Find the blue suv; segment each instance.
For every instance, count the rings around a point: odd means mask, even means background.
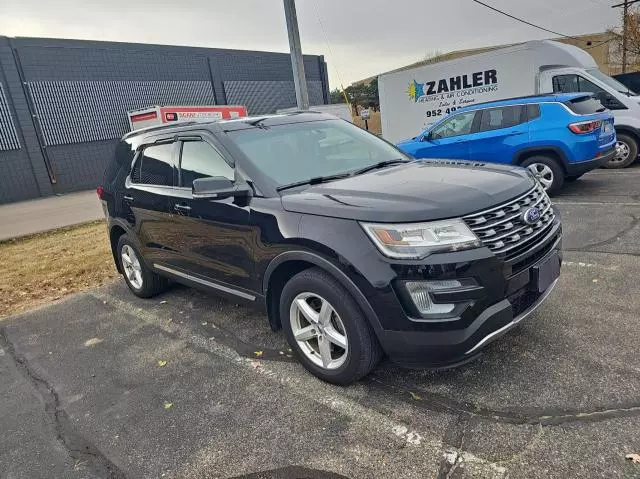
[[[615,157],[616,139],[613,116],[592,94],[570,93],[516,98],[480,104],[462,108],[430,126],[417,137],[399,143],[398,147],[416,158],[442,158],[513,164],[528,168],[538,179],[548,193],[553,194],[561,188],[565,180],[574,181],[585,173],[601,166]]]

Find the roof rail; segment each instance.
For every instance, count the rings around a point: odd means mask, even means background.
[[[138,134],[142,133],[146,133],[156,131],[160,131],[164,129],[175,128],[186,126],[190,126],[198,124],[202,124],[213,123],[217,121],[215,120],[201,122],[203,121],[195,121],[181,122],[168,124],[156,125],[133,130],[125,134],[122,138],[125,139]]]

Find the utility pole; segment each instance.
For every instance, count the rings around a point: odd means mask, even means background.
[[[622,45],[622,73],[626,73],[627,61],[628,30],[628,10],[630,5],[636,3],[640,0],[624,0],[623,3],[616,4],[611,7],[616,8],[623,7],[623,22]]]
[[[295,5],[295,0],[284,0],[284,7],[287,26],[290,49],[296,96],[298,110],[309,110],[309,100],[306,79],[304,69],[303,59]]]
[[[625,0],[623,7],[623,26],[622,57],[622,73],[626,73],[627,57],[627,47],[628,37],[627,26],[628,4],[628,0]]]

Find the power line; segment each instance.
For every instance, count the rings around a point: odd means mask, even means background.
[[[494,7],[483,2],[479,0],[472,0],[472,1],[489,9],[503,15],[520,22],[533,27],[562,37],[569,38],[582,41],[585,40],[579,38],[554,31],[527,21],[523,19],[510,14]],[[639,2],[640,0],[634,0]]]
[[[615,8],[622,7],[631,5],[640,1],[640,0],[630,0],[622,3],[616,4],[611,6],[611,8]]]
[[[324,38],[330,55],[335,68],[343,95],[347,104],[349,103],[345,90],[337,63],[330,44],[326,30],[320,16],[318,4],[314,0],[312,3],[314,8],[317,19],[323,32]]]

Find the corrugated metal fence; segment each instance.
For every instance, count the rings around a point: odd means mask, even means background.
[[[3,86],[0,82],[0,150],[15,150],[20,149],[20,144],[13,117],[11,113],[7,99],[5,95]]]
[[[187,105],[215,104],[211,81],[35,81],[27,84],[42,131],[43,140],[47,146],[121,138],[129,129],[126,112],[135,109],[156,105],[176,103]]]

